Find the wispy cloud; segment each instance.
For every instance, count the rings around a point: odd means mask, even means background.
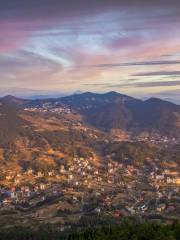
[[[161,81],[147,82],[139,83],[135,83],[134,86],[140,88],[138,87],[142,88],[143,86],[143,88],[152,87],[163,87],[167,86],[165,87],[170,86],[168,87],[173,86],[180,86],[180,80],[178,81]]]
[[[122,67],[129,66],[145,66],[162,65],[175,65],[180,64],[180,60],[162,60],[160,61],[151,61],[137,62],[133,62],[117,63],[112,63],[102,64],[104,63],[88,66],[85,67],[105,68]]]
[[[176,80],[178,81],[160,81],[144,82],[128,83],[111,84],[104,84],[105,87],[117,88],[121,87],[122,88],[134,87],[139,88],[160,87],[180,86],[180,80]]]
[[[174,75],[172,76],[177,75],[175,76],[180,75],[180,71],[157,71],[155,72],[145,72],[134,74],[131,75],[134,76],[144,77],[149,76],[169,76]]]

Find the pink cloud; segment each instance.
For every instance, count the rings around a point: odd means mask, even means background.
[[[48,28],[52,23],[47,20],[41,21],[43,20],[29,20],[27,21],[18,19],[13,21],[7,20],[0,21],[0,53],[7,53],[12,52],[23,47],[24,44],[33,36],[34,32],[44,29]]]
[[[0,23],[0,53],[7,53],[15,50],[19,48],[29,39],[30,35],[30,33],[26,31],[22,31],[23,25],[22,23],[16,22],[4,22]]]

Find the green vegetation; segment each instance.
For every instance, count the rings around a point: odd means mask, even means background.
[[[170,225],[154,224],[147,223],[137,224],[127,223],[123,223],[123,224],[116,226],[110,226],[95,230],[89,229],[84,232],[80,233],[73,234],[69,236],[69,239],[76,240],[76,239],[81,240],[85,239],[88,240],[107,240],[111,239],[116,240],[148,240],[171,240],[180,239],[180,224],[178,223]]]
[[[154,223],[142,222],[136,222],[128,220],[129,221],[125,220],[119,224],[107,225],[100,228],[90,227],[85,230],[81,230],[80,231],[78,227],[76,231],[68,229],[64,231],[56,226],[48,225],[40,226],[37,230],[33,230],[29,228],[22,227],[14,228],[10,229],[0,230],[0,240],[9,240],[7,239],[15,240],[19,240],[23,239],[30,240],[38,239],[43,240],[49,239],[54,240],[59,239],[64,240],[62,239],[73,240],[110,240],[108,239],[117,240],[176,240],[180,239],[180,222],[176,221],[171,224]]]

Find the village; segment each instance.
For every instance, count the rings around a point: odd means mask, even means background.
[[[134,138],[135,142],[137,139],[137,141],[142,142],[147,142],[158,145],[161,144],[163,144],[168,147],[170,145],[177,144],[179,143],[179,139],[174,137],[162,136],[156,133],[155,135],[155,133],[150,136],[139,136]]]
[[[176,164],[163,164],[157,159],[155,163],[151,161],[139,168],[133,165],[128,165],[124,163],[119,163],[112,160],[111,156],[107,156],[103,163],[95,163],[93,158],[86,158],[75,156],[70,164],[62,164],[59,169],[55,169],[47,172],[40,171],[36,172],[32,169],[27,169],[27,171],[16,173],[12,171],[2,173],[0,184],[0,211],[12,211],[16,210],[28,213],[35,209],[46,207],[52,204],[56,204],[56,214],[61,217],[65,218],[70,215],[80,215],[103,214],[107,213],[115,217],[138,215],[144,217],[152,217],[153,215],[176,216],[180,215],[180,172]],[[44,215],[38,214],[39,217],[45,216]]]
[[[45,113],[62,114],[70,114],[72,112],[70,108],[66,106],[61,104],[62,105],[58,106],[58,102],[53,104],[49,103],[45,103],[41,106],[29,107],[24,108],[25,111],[30,112],[36,112]]]

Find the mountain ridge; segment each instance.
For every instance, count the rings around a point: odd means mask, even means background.
[[[129,96],[129,95],[118,93],[120,92],[112,91],[108,91],[110,92],[100,93],[90,92],[76,93],[65,96],[55,97],[39,98],[39,97],[36,99],[28,98],[24,98],[18,97],[14,95],[9,94],[2,97],[0,97],[0,101],[7,99],[15,99],[29,101],[45,101],[50,99],[53,100],[61,99],[74,96],[92,96],[96,95],[97,96],[111,96],[109,95],[129,97],[140,101],[145,102],[153,100],[160,100],[164,102],[168,102],[174,105],[180,106],[180,105],[170,101],[162,99],[163,98],[154,97],[150,97],[146,99],[145,100]]]
[[[180,106],[170,102],[157,98],[150,98],[145,101],[115,92],[109,92],[102,94],[98,93],[86,92],[79,94],[74,94],[69,96],[57,98],[40,99],[34,100],[17,98],[10,95],[4,97],[0,99],[0,102],[8,106],[12,106],[23,111],[25,108],[44,109],[48,110],[55,108],[69,108],[73,112],[81,116],[84,123],[96,128],[104,132],[119,131],[119,130],[129,134],[138,135],[144,133],[152,134],[156,133],[160,135],[167,135],[171,136],[175,135],[179,136],[180,132]]]

